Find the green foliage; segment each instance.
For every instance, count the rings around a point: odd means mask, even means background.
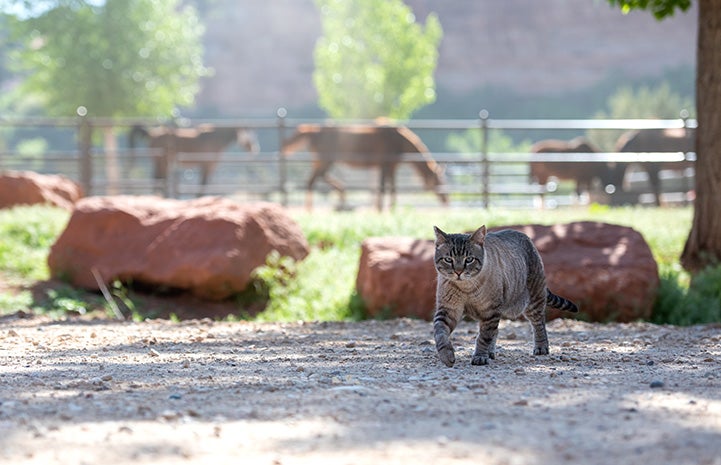
[[[677,268],[671,268],[661,272],[661,284],[651,321],[660,324],[689,325],[713,322],[721,322],[721,266],[717,267],[710,267],[694,276],[689,287],[682,285],[687,278],[684,272]]]
[[[50,247],[65,226],[69,218],[68,212],[57,208],[44,206],[18,207],[8,210],[0,210],[0,270],[10,271],[14,274],[30,279],[47,279],[49,274],[46,259]]]
[[[691,118],[695,118],[695,105],[690,97],[685,97],[672,91],[670,86],[666,81],[654,87],[642,85],[636,88],[629,86],[622,87],[609,97],[607,104],[607,110],[600,111],[593,117],[601,119],[609,118],[615,119],[651,118],[668,119],[679,118],[681,110],[686,110]],[[588,138],[605,151],[614,151],[617,140],[624,131],[592,129],[587,132]]]
[[[470,154],[478,154],[482,146],[482,133],[480,129],[468,129],[461,133],[456,132],[450,133],[446,141],[446,145],[447,149],[454,152]],[[517,143],[500,129],[489,130],[488,143],[488,153],[525,153],[529,151],[532,144],[528,139]]]
[[[628,13],[632,10],[637,9],[650,10],[653,14],[659,20],[674,14],[677,8],[682,11],[686,11],[691,6],[691,0],[608,0],[611,5],[620,7],[624,14]]]
[[[688,274],[677,264],[692,220],[692,209],[620,208],[593,206],[587,209],[560,209],[552,212],[537,210],[472,210],[468,209],[432,210],[401,209],[392,214],[366,213],[313,213],[297,212],[293,215],[311,244],[311,254],[299,263],[275,253],[268,257],[266,265],[256,270],[256,292],[261,301],[238,303],[243,308],[253,307],[261,312],[254,318],[263,321],[331,320],[357,320],[365,317],[362,303],[355,290],[361,241],[371,236],[402,236],[433,239],[432,225],[436,225],[447,231],[470,231],[482,224],[493,226],[528,223],[549,224],[585,220],[600,221],[630,226],[641,232],[649,244],[661,271],[661,285],[652,317],[653,322],[685,325],[721,321],[721,267],[709,269],[695,276],[691,285]],[[46,259],[50,246],[63,229],[70,215],[64,210],[43,206],[32,206],[0,211],[0,272],[5,283],[16,279],[41,281],[48,278]],[[58,316],[103,310],[108,317],[112,316],[103,297],[62,284],[43,291],[0,292],[0,313],[29,309]],[[153,316],[153,312],[135,295],[131,301],[129,290],[122,283],[114,282],[110,291],[125,314],[138,321]]]
[[[177,107],[190,105],[199,89],[199,78],[209,71],[202,65],[202,46],[200,41],[203,30],[193,8],[182,6],[180,0],[107,0],[103,3],[74,0],[57,0],[47,9],[36,15],[14,20],[13,37],[19,44],[12,57],[17,69],[25,75],[20,89],[24,95],[41,95],[48,113],[56,115],[74,115],[78,106],[86,106],[89,115],[110,117],[136,115],[168,116]]]
[[[566,209],[551,212],[538,210],[523,211],[495,210],[447,210],[440,213],[413,209],[404,209],[391,214],[365,213],[324,213],[320,219],[317,213],[295,213],[294,218],[301,226],[312,247],[310,255],[302,262],[294,264],[291,273],[267,270],[264,275],[273,278],[265,284],[275,288],[267,311],[258,315],[261,320],[354,319],[363,317],[362,303],[354,291],[361,242],[369,236],[403,236],[432,239],[434,224],[448,231],[470,231],[482,224],[493,226],[530,223],[549,224],[582,220],[592,220],[627,225],[635,228],[644,235],[662,269],[676,266],[691,223],[692,209],[661,209],[615,208],[595,206],[587,210]],[[677,284],[681,289],[685,286],[682,273]]]
[[[261,281],[268,297],[266,309],[256,317],[258,321],[338,320],[359,319],[359,315],[352,310],[351,302],[359,256],[359,251],[336,248],[320,249],[315,247],[311,254],[299,264],[286,257],[281,257],[276,253],[272,253],[268,258],[266,265],[256,270],[255,277]]]
[[[33,300],[31,292],[27,291],[23,291],[18,293],[8,293],[0,292],[0,315],[13,313],[20,311],[27,311],[32,305]]]
[[[319,95],[319,104],[332,118],[365,118],[388,117],[398,119],[408,119],[415,110],[434,101],[436,96],[433,74],[437,64],[438,48],[442,34],[440,23],[434,13],[428,16],[424,27],[416,23],[413,12],[400,0],[316,0],[322,19],[323,35],[317,42],[314,54],[315,63],[314,82]]]
[[[73,314],[84,315],[97,304],[97,299],[92,299],[96,302],[91,303],[87,300],[88,294],[66,284],[55,289],[48,289],[45,293],[47,298],[41,303],[38,309],[46,313],[62,315]]]

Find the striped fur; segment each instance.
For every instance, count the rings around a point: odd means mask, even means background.
[[[547,290],[547,296],[546,301],[547,307],[549,307],[568,312],[577,313],[579,310],[576,304],[569,300],[555,294],[548,289]]]
[[[529,237],[518,231],[506,230],[489,234],[484,225],[472,234],[448,234],[435,227],[435,264],[437,275],[436,307],[433,324],[437,351],[442,362],[450,367],[455,363],[455,353],[449,336],[464,315],[479,321],[479,330],[472,359],[473,365],[484,365],[496,356],[496,342],[500,317],[516,318],[523,314],[529,321],[534,332],[534,355],[545,355],[550,352],[545,324],[546,305],[568,311],[579,311],[574,303],[554,294],[547,288],[543,264],[539,254]]]

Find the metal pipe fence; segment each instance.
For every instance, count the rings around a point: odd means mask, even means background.
[[[286,158],[279,153],[282,142],[300,124],[328,124],[326,120],[297,119],[288,117],[284,109],[279,109],[276,118],[256,119],[205,119],[201,120],[117,119],[84,117],[64,118],[17,118],[0,116],[0,169],[28,170],[65,175],[81,184],[88,195],[122,194],[157,194],[180,198],[186,198],[204,194],[230,196],[243,200],[267,200],[289,205],[301,205],[312,161],[312,154],[298,153]],[[665,120],[619,119],[493,119],[483,110],[477,119],[427,120],[410,120],[402,123],[418,134],[429,147],[432,158],[445,169],[446,184],[441,188],[451,196],[451,205],[480,206],[527,207],[537,205],[542,194],[551,205],[568,205],[578,201],[571,183],[556,181],[553,186],[534,184],[529,178],[529,162],[616,163],[678,163],[696,159],[693,152],[591,153],[558,153],[492,152],[491,147],[499,131],[509,137],[539,139],[584,135],[586,130],[623,131],[642,129],[673,129],[696,128],[696,121],[683,118]],[[169,161],[165,178],[156,178],[154,173],[163,151],[135,147],[135,164],[129,163],[131,152],[125,136],[133,125],[177,127],[194,126],[205,123],[219,127],[243,127],[256,131],[261,147],[260,153],[250,154],[233,145],[222,154],[207,186],[203,189],[199,183],[199,172],[191,166],[208,159],[207,153],[178,153],[177,159]],[[410,164],[426,161],[416,154],[404,154],[397,176],[401,204],[428,206],[437,205],[432,193],[423,190],[422,183],[409,168]],[[333,172],[346,186],[351,201],[361,205],[372,205],[370,198],[378,182],[378,174],[373,171],[351,169],[338,165]],[[662,179],[668,199],[685,199],[693,184],[693,171],[685,170],[674,176],[663,172]],[[635,200],[648,201],[642,171],[631,173],[631,182],[636,184]],[[450,133],[468,138],[469,150],[450,152],[447,142]],[[22,150],[24,141],[43,138],[49,141],[44,150],[37,152]],[[331,203],[335,200],[330,189],[319,183],[316,187],[322,202]],[[110,127],[115,130],[117,147],[107,149],[103,135]],[[363,124],[374,125],[375,121],[356,120],[352,121],[333,121],[332,125]],[[117,179],[113,179],[113,169],[117,170]]]

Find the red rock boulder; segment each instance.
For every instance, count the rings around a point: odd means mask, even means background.
[[[433,264],[434,254],[434,241],[397,237],[377,237],[364,240],[361,247],[361,255],[356,285],[358,294],[362,297],[369,315],[373,317],[383,316],[414,317],[424,319],[431,319],[434,308],[436,285],[436,272]]]
[[[84,195],[81,187],[76,183],[65,176],[41,174],[29,171],[14,171],[8,170],[0,172],[0,208],[10,208],[14,206],[21,205],[48,204],[71,210],[76,202]]]
[[[299,226],[289,217],[281,206],[269,203],[237,204],[227,199],[207,197],[189,201],[182,201],[149,196],[87,197],[78,202],[66,228],[51,248],[48,261],[52,276],[68,280],[73,285],[90,289],[99,289],[92,270],[106,283],[119,280],[188,290],[198,297],[214,300],[224,299],[245,289],[251,280],[251,271],[265,263],[267,255],[274,250],[298,260],[303,259],[309,252],[308,244]]]
[[[532,239],[543,259],[549,288],[558,294],[568,298],[579,304],[582,312],[593,321],[616,321],[627,322],[650,317],[659,284],[658,268],[649,246],[638,232],[629,227],[593,222],[578,222],[568,224],[549,226],[533,225],[507,227],[522,231]],[[431,319],[435,300],[435,272],[433,264],[434,242],[392,238],[373,238],[364,240],[357,281],[357,290],[372,317],[384,310],[394,316],[414,316]],[[549,319],[561,316],[559,311],[549,310]]]

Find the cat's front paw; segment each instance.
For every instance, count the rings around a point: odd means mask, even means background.
[[[490,354],[474,354],[472,358],[471,363],[473,365],[479,366],[484,365],[488,365],[490,357],[491,358],[496,358],[495,357],[495,353],[493,357],[491,357]]]
[[[448,367],[452,367],[455,362],[455,356],[453,348],[447,347],[438,348],[438,354],[441,361]]]
[[[534,350],[533,354],[536,355],[548,355],[549,353],[549,347],[547,346],[537,346],[539,347],[535,347]]]

